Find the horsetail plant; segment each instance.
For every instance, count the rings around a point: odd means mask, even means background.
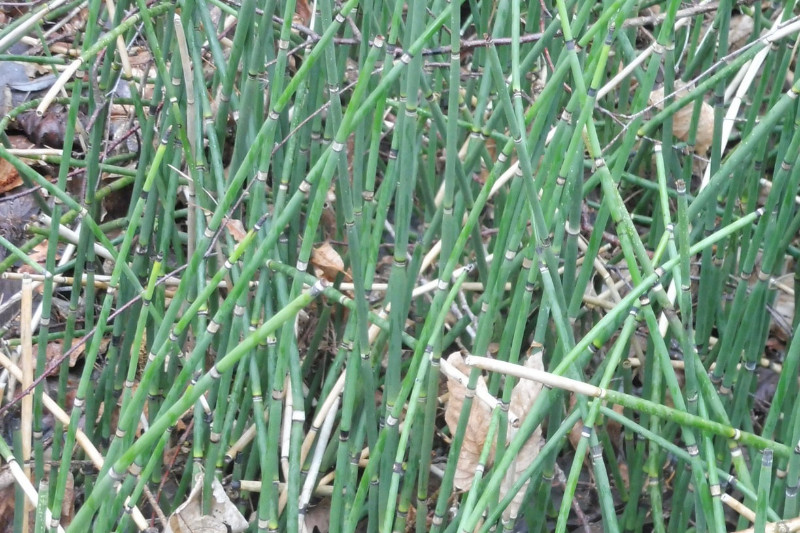
[[[34,8],[0,9],[0,68],[46,68],[55,75],[39,93],[26,94],[0,70],[0,232],[3,310],[24,303],[20,319],[4,323],[0,452],[26,505],[0,515],[15,532],[167,529],[195,512],[212,521],[222,486],[228,508],[253,531],[453,531],[606,529],[610,531],[767,531],[794,527],[800,481],[800,399],[794,397],[800,349],[795,337],[798,259],[798,77],[793,48],[800,28],[794,1],[773,4],[544,0],[526,3],[489,1],[325,2],[52,0]],[[547,385],[521,417],[512,406],[515,389],[533,379]],[[22,132],[36,140],[49,119],[58,122],[59,146],[20,147]],[[475,451],[476,473],[465,483],[458,465],[465,444]],[[465,394],[457,420],[442,412],[454,393],[454,378]],[[37,211],[17,224],[13,208],[22,191]],[[472,370],[456,372],[442,354],[464,355]],[[524,366],[528,346],[542,357],[542,371]],[[3,184],[13,171],[26,189],[8,192]]]

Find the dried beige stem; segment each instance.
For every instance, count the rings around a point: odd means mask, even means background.
[[[33,299],[31,277],[24,276],[22,282],[20,325],[20,330],[22,378],[22,390],[27,390],[33,383],[34,366],[32,344],[32,307]],[[33,403],[33,394],[26,394],[21,400],[21,435],[22,445],[23,471],[26,478],[31,479],[30,463],[32,447]],[[32,503],[25,499],[24,507],[22,531],[28,531],[28,518]]]
[[[23,471],[15,459],[13,459],[8,463],[8,467],[12,475],[26,496],[25,503],[34,506],[37,504],[39,496],[37,491]],[[48,524],[52,523],[52,513],[48,506],[46,509],[46,523]],[[64,533],[63,527],[59,525],[56,530],[60,533]]]
[[[122,35],[119,35],[116,40],[116,45],[123,71],[128,77],[132,77],[132,70],[129,56],[128,55],[126,45]],[[116,7],[113,0],[105,0],[106,6],[109,12],[109,18],[113,20],[115,13]]]
[[[2,39],[0,39],[0,50],[4,51],[23,36],[35,26],[50,12],[66,2],[66,0],[54,0],[43,5],[36,11],[34,15],[28,18],[16,28],[9,33]]]
[[[736,512],[741,516],[750,521],[753,522],[755,521],[755,512],[750,509],[745,505],[726,493],[723,493],[720,497],[721,501]]]
[[[76,429],[75,437],[77,444],[81,447],[98,470],[102,469],[104,462],[103,457],[88,437],[81,429]],[[61,408],[62,407],[44,392],[42,396],[42,401],[45,408],[52,413],[54,417],[67,427],[70,423],[70,416]],[[4,367],[18,380],[22,380],[22,370],[4,354],[0,350],[0,364]],[[149,524],[141,512],[138,507],[134,507],[132,514],[135,523],[140,530],[144,530],[148,528]]]

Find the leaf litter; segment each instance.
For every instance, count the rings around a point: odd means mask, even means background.
[[[459,455],[454,478],[454,484],[460,491],[469,489],[480,461],[480,457],[488,436],[493,411],[485,401],[478,400],[472,402],[467,427]],[[506,445],[515,437],[521,424],[536,401],[543,388],[542,383],[521,379],[512,390],[506,434]],[[500,498],[505,497],[538,455],[544,443],[541,428],[537,427],[533,433],[526,441],[506,472],[500,488]],[[464,380],[448,373],[447,386],[449,394],[445,412],[445,419],[452,435],[455,433],[465,400],[468,396],[468,389],[464,384]],[[515,520],[522,504],[529,481],[527,481],[515,495],[503,514],[504,520]],[[529,355],[523,362],[523,366],[530,369],[545,370],[542,359],[543,351],[535,344]],[[448,363],[465,375],[471,371],[458,351],[447,357]],[[477,395],[489,394],[484,377],[479,376],[476,391]],[[492,441],[489,457],[489,463],[493,462],[497,443]]]

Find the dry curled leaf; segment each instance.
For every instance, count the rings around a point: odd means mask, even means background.
[[[486,404],[480,401],[473,401],[471,406],[468,424],[464,437],[458,459],[454,480],[454,486],[461,491],[469,488],[472,482],[487,435],[491,418],[491,410]],[[445,412],[445,420],[452,434],[455,434],[467,391],[467,387],[454,378],[448,376],[447,383],[449,396]],[[463,373],[469,374],[469,368],[464,362],[463,358],[459,352],[454,352],[446,359],[449,363]],[[477,388],[487,389],[484,379],[480,376]],[[492,449],[491,458],[495,454]]]
[[[698,122],[694,148],[696,154],[703,155],[707,152],[713,142],[714,114],[712,106],[703,101],[701,105],[700,116]],[[694,105],[689,103],[678,110],[673,116],[673,124],[672,128],[674,136],[681,141],[687,141],[689,137],[689,131],[692,119]],[[663,87],[650,93],[649,104],[655,106],[658,110],[663,110],[665,105],[664,98],[664,91]],[[675,90],[674,99],[679,99],[687,95],[692,87],[679,80],[675,80],[674,86]]]
[[[490,407],[483,401],[477,400],[473,402],[454,477],[454,487],[463,490],[468,489],[472,482],[487,436],[492,412]],[[506,445],[512,440],[519,430],[520,424],[532,407],[543,387],[540,383],[521,379],[513,389],[510,401]],[[520,450],[507,471],[500,488],[500,498],[504,497],[537,456],[543,444],[541,428],[536,429]],[[448,373],[448,384],[449,397],[445,412],[445,420],[454,434],[460,417],[467,389],[463,382]],[[528,485],[527,480],[503,513],[505,519],[512,520],[516,518]],[[541,345],[535,342],[524,364],[527,368],[543,370]],[[460,353],[455,352],[446,359],[448,363],[465,375],[469,370]],[[480,377],[476,389],[476,395],[489,396],[484,377]],[[496,443],[492,443],[489,463],[493,461]]]
[[[317,277],[324,277],[327,281],[334,282],[339,274],[342,273],[345,279],[350,280],[351,278],[345,270],[344,262],[338,252],[326,241],[320,246],[313,249],[310,259],[310,263],[314,266]]]
[[[509,421],[507,433],[508,443],[512,440],[517,433],[520,425],[534,404],[543,387],[541,383],[521,378],[513,389],[509,409]],[[537,427],[522,447],[509,467],[500,487],[500,499],[504,498],[511,490],[514,484],[538,455],[543,443],[541,427]],[[513,522],[516,518],[524,497],[529,481],[527,481],[514,496],[508,507],[504,510],[503,518]],[[541,346],[536,343],[524,363],[525,368],[543,370],[542,353]]]
[[[54,361],[59,360],[64,352],[63,340],[58,340],[47,343],[46,347],[46,357],[48,364]],[[83,343],[78,345],[69,355],[69,367],[73,368],[76,364],[83,356],[87,345]],[[107,351],[110,342],[110,338],[105,338],[101,341],[100,350],[101,354]]]
[[[132,47],[129,53],[129,61],[132,66],[140,66],[148,64],[152,60],[152,56],[149,51],[145,48],[141,47]]]
[[[18,187],[22,186],[23,182],[17,170],[11,163],[4,159],[0,159],[0,193],[7,193]],[[24,136],[9,134],[8,138],[11,148],[18,149],[29,149],[36,146]],[[6,112],[0,108],[0,114]],[[0,70],[0,77],[2,73]]]
[[[328,533],[330,529],[330,523],[331,507],[329,499],[326,499],[317,504],[311,506],[304,512],[305,520],[305,527],[308,532],[324,533]]]
[[[0,193],[4,193],[24,184],[16,168],[10,163],[4,159],[0,159]]]
[[[236,243],[241,243],[247,235],[247,231],[244,227],[243,223],[237,219],[228,219],[225,223],[226,228]]]
[[[241,513],[228,497],[223,486],[215,478],[212,483],[212,490],[209,514],[203,514],[202,497],[203,482],[201,478],[196,480],[195,485],[187,500],[171,515],[165,529],[165,533],[238,533],[245,530],[248,525],[247,521]]]
[[[297,0],[295,8],[294,20],[305,26],[309,26],[311,21],[312,12],[311,8],[306,0]]]

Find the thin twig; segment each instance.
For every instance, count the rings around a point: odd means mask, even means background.
[[[691,17],[701,14],[716,11],[719,7],[720,2],[718,0],[705,4],[695,6],[677,11],[675,16],[675,20]],[[664,21],[666,17],[666,13],[660,13],[655,15],[645,16],[628,19],[622,24],[622,28],[636,27],[648,25],[655,25]],[[742,0],[736,5],[752,5],[755,0]]]

